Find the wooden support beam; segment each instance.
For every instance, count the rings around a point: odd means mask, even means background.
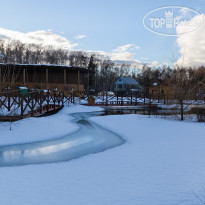
[[[77,89],[79,93],[80,90],[80,71],[78,69],[78,82]]]
[[[64,69],[64,85],[65,87],[67,83],[66,74],[66,69]]]
[[[35,115],[34,114],[34,93],[32,91],[31,96],[31,116]]]
[[[89,93],[89,71],[88,73],[87,76],[88,74],[87,79],[87,93]]]
[[[56,97],[56,93],[54,89],[54,94],[53,99],[54,111],[55,109]]]
[[[25,70],[24,68],[23,70],[23,86],[25,86],[26,79]]]
[[[23,119],[24,111],[23,103],[24,101],[24,96],[20,94],[19,96],[20,100],[21,105],[20,103],[21,107],[21,119]]]
[[[42,105],[43,101],[42,103],[43,94],[41,90],[40,93],[40,100],[39,98],[40,106],[40,115],[42,112]]]
[[[46,89],[48,89],[48,69],[46,69]]]

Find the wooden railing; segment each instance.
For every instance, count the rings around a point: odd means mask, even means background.
[[[109,105],[128,105],[138,105],[147,104],[151,103],[148,98],[147,99],[145,95],[140,95],[136,93],[136,94],[124,95],[109,94],[109,95],[104,92],[103,91],[102,95],[89,95],[85,96],[85,99],[87,99],[91,96],[93,97],[95,101],[95,105],[100,105],[104,106]]]
[[[74,102],[74,97],[72,93],[68,92],[60,92],[54,91],[50,92],[50,91],[46,92],[42,90],[29,91],[22,94],[22,90],[13,90],[15,91],[0,92],[0,116],[5,118],[6,117],[10,116],[24,118],[24,116],[33,116],[38,114],[42,114],[44,112],[49,112],[58,109],[62,108],[66,102]]]

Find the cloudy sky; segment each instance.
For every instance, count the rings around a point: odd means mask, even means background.
[[[146,0],[144,1],[138,0],[60,0],[56,1],[52,0],[12,0],[0,1],[1,9],[0,16],[1,20],[0,29],[0,39],[9,40],[13,39],[20,40],[26,43],[37,43],[59,47],[71,50],[80,50],[96,52],[109,55],[114,60],[124,60],[154,64],[171,63],[176,60],[179,63],[194,66],[205,65],[205,23],[198,30],[186,35],[174,36],[165,36],[156,34],[146,29],[143,23],[144,16],[152,10],[160,7],[173,6],[181,6],[190,8],[196,10],[200,16],[204,18],[205,10],[205,0],[155,0]],[[176,32],[180,32],[184,28],[179,28]]]

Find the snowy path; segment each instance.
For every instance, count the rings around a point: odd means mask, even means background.
[[[95,116],[99,113],[76,113],[71,115],[75,118],[74,123],[78,125],[80,129],[75,132],[64,137],[59,138],[51,140],[29,143],[19,144],[4,146],[0,146],[0,166],[13,166],[33,164],[47,163],[63,161],[67,161],[78,157],[93,153],[96,153],[115,146],[122,144],[123,140],[117,135],[89,121],[88,118],[91,116]]]

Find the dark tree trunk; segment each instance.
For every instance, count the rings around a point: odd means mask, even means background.
[[[181,110],[181,119],[183,122],[184,118],[184,114],[183,101],[180,102]]]

